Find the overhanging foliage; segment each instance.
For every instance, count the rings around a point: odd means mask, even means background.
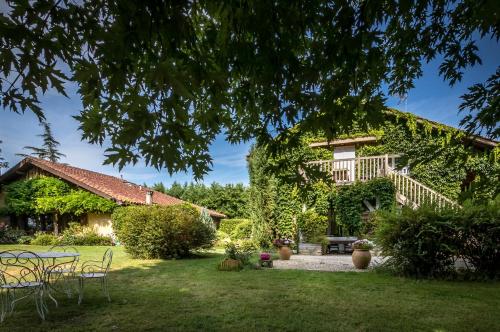
[[[81,189],[75,189],[63,181],[52,177],[44,177],[46,176],[17,181],[5,186],[5,202],[8,213],[16,215],[24,215],[31,216],[54,213],[63,214],[81,215],[88,212],[109,213],[117,206],[116,203]]]
[[[452,86],[461,80],[465,70],[481,62],[476,42],[482,38],[499,39],[498,9],[494,1],[395,1],[289,1],[168,1],[102,0],[70,1],[37,0],[33,1],[9,1],[1,18],[0,91],[3,108],[18,112],[32,111],[42,120],[44,115],[39,105],[39,93],[52,88],[65,95],[64,81],[71,81],[76,85],[84,107],[77,119],[84,138],[98,144],[109,138],[106,162],[123,166],[143,158],[147,164],[173,172],[191,169],[197,179],[209,171],[212,159],[207,149],[221,132],[229,142],[239,142],[254,138],[261,144],[266,144],[270,151],[287,148],[297,142],[296,133],[287,131],[300,122],[302,132],[324,131],[328,139],[350,132],[356,119],[361,127],[379,122],[387,94],[404,96],[422,74],[422,63],[442,58],[438,72]],[[469,130],[484,129],[487,134],[498,137],[498,70],[486,83],[474,86],[464,98],[463,109],[474,111],[466,120]]]

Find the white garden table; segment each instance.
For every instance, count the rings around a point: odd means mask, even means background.
[[[80,254],[76,252],[58,252],[54,251],[34,252],[27,252],[17,253],[13,252],[0,252],[0,265],[3,265],[3,261],[7,262],[11,259],[15,259],[22,263],[22,259],[27,261],[41,259],[45,262],[43,268],[45,275],[45,281],[44,283],[47,287],[48,295],[55,304],[58,305],[57,301],[51,294],[50,290],[61,292],[49,282],[51,275],[57,275],[58,279],[64,272],[63,267],[67,264],[75,261]],[[61,263],[57,262],[58,259],[67,259]],[[4,269],[0,266],[0,270]]]

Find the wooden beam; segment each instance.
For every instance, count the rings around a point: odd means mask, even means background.
[[[353,145],[363,143],[374,143],[378,140],[376,136],[366,136],[364,137],[351,138],[334,140],[329,142],[328,141],[320,142],[313,143],[309,144],[309,147],[327,147],[331,146],[335,147],[336,146]]]

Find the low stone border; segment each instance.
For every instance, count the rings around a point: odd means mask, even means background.
[[[342,272],[340,271],[349,272],[366,272],[382,262],[382,257],[378,256],[373,256],[369,268],[366,270],[360,270],[355,268],[352,262],[351,255],[329,255],[321,256],[299,255],[292,255],[290,260],[274,260],[274,268],[279,269],[291,269],[302,270],[321,271]]]

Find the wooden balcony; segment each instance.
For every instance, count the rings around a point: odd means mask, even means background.
[[[385,155],[379,156],[361,157],[349,159],[312,161],[307,164],[318,167],[319,171],[331,176],[336,185],[346,185],[354,183],[356,181],[366,181],[380,177],[386,177],[390,178],[394,185],[396,190],[396,200],[402,204],[410,206],[414,208],[426,203],[433,204],[440,208],[447,207],[460,207],[457,203],[414,179],[409,176],[409,168],[405,167],[399,170],[396,168],[399,155]]]
[[[350,184],[356,181],[366,181],[383,176],[387,176],[390,171],[394,172],[396,168],[397,162],[399,155],[384,155],[380,156],[374,156],[335,160],[322,160],[309,162],[308,165],[317,166],[321,172],[330,175],[336,184]],[[396,172],[403,174],[408,174],[408,168],[406,167]]]

